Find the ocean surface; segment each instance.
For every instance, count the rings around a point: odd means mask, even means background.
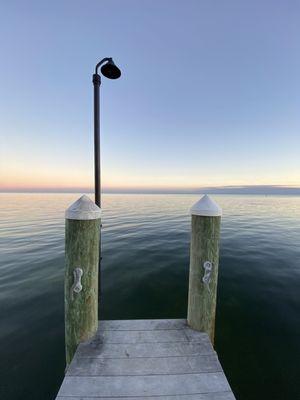
[[[300,196],[215,195],[213,197],[223,209],[216,329],[216,347],[222,365],[238,400],[297,400],[300,396]],[[64,320],[63,297],[64,269],[64,211],[80,194],[0,194],[0,400],[54,400],[64,375]],[[100,300],[100,315],[104,319],[149,318],[182,318],[186,316],[188,281],[190,218],[187,210],[199,199],[200,195],[141,195],[108,194],[103,196],[102,267],[102,296]]]

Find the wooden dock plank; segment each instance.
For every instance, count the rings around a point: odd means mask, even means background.
[[[129,331],[99,331],[96,337],[103,343],[122,344],[128,344],[135,343],[133,344],[144,343],[161,343],[184,342],[189,342],[189,340],[183,329],[181,330],[162,330],[154,331],[156,330],[147,331],[143,330]]]
[[[213,349],[207,334],[191,330],[186,324],[186,320],[135,320],[133,321],[100,321],[98,332],[92,340],[80,344],[69,368],[58,395],[57,400],[75,400],[100,399],[153,400],[159,397],[163,400],[235,400],[217,357]]]
[[[119,331],[126,330],[132,331],[137,330],[144,330],[148,331],[155,330],[176,330],[176,329],[180,330],[186,327],[186,319],[178,319],[174,320],[168,319],[155,319],[151,320],[147,319],[140,319],[138,320],[103,320],[99,321],[99,331],[106,330],[115,330]]]
[[[190,395],[186,395],[164,396],[150,396],[144,397],[146,396],[140,397],[126,397],[122,399],[127,400],[236,400],[233,394],[230,390],[230,392],[206,393],[205,394],[201,393]],[[98,396],[94,397],[72,396],[63,397],[65,396],[58,396],[56,400],[114,400],[117,398],[113,397],[102,397]]]
[[[111,397],[146,396],[179,395],[228,391],[230,389],[226,379],[223,373],[216,373],[186,374],[168,375],[164,375],[163,378],[159,375],[129,376],[104,376],[90,377],[66,376],[59,393],[62,396],[96,396],[100,394],[104,397],[111,396]]]
[[[115,358],[141,357],[145,358],[154,357],[168,357],[190,355],[209,355],[213,351],[207,335],[206,339],[199,343],[150,343],[128,344],[113,344],[99,343],[97,346],[94,342],[90,344],[83,343],[78,347],[77,352],[78,357]]]
[[[172,357],[172,361],[167,357],[139,358],[117,358],[113,359],[101,358],[83,358],[75,357],[67,372],[67,376],[97,376],[136,375],[157,375],[187,373],[216,372],[217,371],[222,372],[222,368],[215,353],[210,355],[198,356],[192,356],[188,357],[184,356],[178,357]]]

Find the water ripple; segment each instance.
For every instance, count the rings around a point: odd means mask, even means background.
[[[295,196],[216,196],[215,200],[222,206],[224,214],[222,221],[216,335],[216,346],[227,375],[239,399],[291,399],[300,397],[295,381],[298,373],[300,323],[299,319],[300,307],[299,291],[300,279],[300,198]],[[5,382],[0,388],[0,399],[53,399],[63,376],[64,364],[63,287],[64,273],[64,210],[80,196],[76,194],[0,194],[0,250],[1,254],[0,275],[0,382]],[[103,195],[103,216],[100,314],[102,318],[177,318],[186,316],[189,254],[190,222],[188,210],[200,197],[196,195],[125,195]]]

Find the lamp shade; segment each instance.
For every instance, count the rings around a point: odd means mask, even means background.
[[[106,78],[113,79],[117,79],[121,76],[121,72],[119,68],[117,67],[113,61],[114,60],[110,60],[101,67],[101,72]]]

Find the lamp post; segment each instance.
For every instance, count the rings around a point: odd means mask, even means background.
[[[119,68],[115,65],[112,58],[104,58],[95,66],[95,73],[93,74],[94,96],[94,166],[95,188],[95,204],[101,208],[101,184],[100,161],[100,109],[99,97],[100,91],[101,77],[98,73],[98,69],[102,64],[101,71],[102,75],[110,79],[117,79],[121,76],[121,72]]]

